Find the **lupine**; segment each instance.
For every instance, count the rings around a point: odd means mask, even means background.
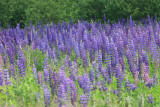
[[[34,64],[32,70],[39,87],[44,90],[44,100],[45,106],[50,106],[51,97],[49,89],[50,89],[53,96],[57,97],[60,107],[66,106],[70,99],[73,106],[77,106],[77,102],[79,99],[82,106],[87,106],[87,102],[90,101],[90,97],[95,97],[92,90],[105,91],[113,87],[109,85],[115,77],[116,79],[117,90],[111,89],[113,93],[119,96],[123,89],[123,79],[128,77],[130,81],[130,76],[128,76],[128,67],[132,75],[135,83],[130,83],[127,79],[125,88],[127,88],[128,95],[139,88],[137,84],[143,82],[138,80],[143,79],[148,90],[158,84],[157,80],[160,61],[159,49],[160,43],[160,27],[158,22],[152,22],[150,17],[148,21],[144,22],[144,27],[141,22],[137,26],[132,19],[125,25],[123,20],[119,23],[114,23],[106,25],[104,24],[94,22],[88,23],[82,20],[82,22],[78,21],[78,24],[69,24],[65,23],[56,25],[51,24],[49,28],[49,24],[43,26],[39,24],[34,27],[31,23],[31,27],[27,27],[27,25],[25,29],[20,29],[20,25],[18,24],[16,29],[12,28],[4,29],[0,29],[0,86],[6,86],[8,90],[8,85],[12,85],[16,86],[19,81],[18,80],[16,71],[19,71],[20,76],[23,77],[27,74],[30,68],[30,64]],[[42,51],[46,56],[43,65],[43,71],[40,67],[40,71],[37,72],[40,63],[37,63],[39,56],[34,57],[37,50]],[[83,65],[85,69],[84,75],[80,76],[82,67],[75,62],[79,60],[81,57]],[[71,52],[75,52],[74,62],[70,60]],[[153,96],[149,95],[148,99],[148,103],[153,103]],[[78,90],[79,85],[84,95],[78,96]],[[32,59],[27,59],[26,61],[25,55],[29,58],[34,58],[34,63]],[[13,85],[10,78],[12,75]],[[26,53],[32,49],[31,53]],[[149,76],[153,74],[153,79]],[[62,59],[64,55],[67,58]],[[60,61],[65,62],[64,65]],[[52,66],[54,67],[54,71],[52,70]],[[59,70],[59,65],[61,67]],[[89,73],[87,71],[90,69]],[[25,82],[26,79],[23,78]],[[11,97],[8,98],[12,100]],[[16,82],[13,80],[16,79]],[[90,94],[93,93],[93,96]],[[104,60],[106,63],[104,64]],[[90,67],[90,63],[92,64]],[[105,67],[102,65],[106,65]],[[36,66],[38,67],[36,70]]]
[[[6,47],[7,54],[9,55],[11,65],[12,63],[13,65],[15,61],[14,52],[14,48],[13,43],[8,43]]]
[[[44,79],[46,84],[49,84],[49,78],[48,65],[48,54],[47,54],[44,61],[44,72],[43,70],[44,75]]]
[[[38,83],[37,70],[35,64],[33,64],[32,71],[33,69],[34,77],[37,83]]]
[[[133,91],[138,87],[133,84],[129,83],[128,85],[127,83],[127,87],[130,88],[128,89]]]
[[[102,64],[102,54],[100,50],[97,57],[98,61],[98,68],[101,72]]]
[[[150,88],[154,86],[155,85],[153,79],[149,79],[149,80],[146,84],[146,86]]]
[[[0,53],[0,72],[2,72],[2,69],[4,65],[2,55]]]
[[[10,72],[11,76],[15,77],[15,65],[11,64],[10,67]]]
[[[44,92],[44,99],[45,107],[48,107],[50,104],[51,103],[50,92],[47,86],[48,85],[45,85]]]
[[[60,81],[62,83],[64,83],[66,81],[66,77],[64,68],[63,67],[65,66],[61,66],[59,74],[59,78],[61,78]]]
[[[70,79],[72,79],[74,82],[77,78],[77,69],[73,66],[71,66],[70,69],[70,77],[69,75]]]
[[[65,88],[63,84],[60,84],[58,92],[58,96],[57,96],[59,104],[59,107],[62,107],[64,104],[65,106],[66,100]]]
[[[70,83],[71,91],[70,95],[71,97],[71,101],[74,107],[74,102],[78,101],[77,100],[77,96],[78,92],[77,94],[77,88],[73,81],[71,79]]]
[[[81,76],[79,79],[79,84],[82,89],[83,89],[85,95],[86,93],[87,97],[88,101],[90,98],[90,90],[91,86],[90,88],[90,83],[89,79],[88,74],[84,74],[82,78]]]
[[[145,63],[143,63],[143,68],[144,74],[144,78],[143,78],[146,83],[149,82],[150,78],[148,72],[148,70]]]
[[[109,75],[105,68],[102,68],[102,74],[106,82],[107,81],[109,85],[112,81],[109,77]]]
[[[119,66],[117,65],[116,64],[116,69],[115,74],[117,81],[117,89],[120,90],[121,90],[122,86],[122,81],[124,77],[122,76],[124,76],[122,71],[121,71]]]
[[[4,75],[5,81],[5,85],[11,85],[11,81],[9,75],[8,69],[4,69]]]
[[[91,83],[93,83],[95,81],[95,77],[93,69],[91,69],[89,75]]]
[[[76,55],[77,59],[80,55],[78,44],[75,40],[75,42],[74,48]]]
[[[24,77],[26,73],[25,71],[27,70],[25,70],[26,68],[25,69],[26,59],[25,58],[22,50],[20,46],[18,53],[19,57],[19,59],[17,61],[18,69],[19,67],[19,72],[22,78],[23,77]]]
[[[38,71],[38,76],[37,74],[38,80],[38,85],[39,83],[42,87],[43,85],[43,80],[42,75],[40,71]]]
[[[83,95],[81,95],[80,98],[80,103],[84,106],[82,107],[87,107],[87,99],[85,94]]]
[[[57,94],[60,83],[60,79],[57,73],[58,72],[53,72],[53,74],[51,78],[51,91],[53,95],[56,94]]]
[[[148,97],[148,103],[153,103],[153,99],[154,99],[152,94],[151,93]]]
[[[3,81],[4,82],[3,76],[4,78],[3,73],[1,70],[0,75],[0,86],[3,86],[4,85]]]

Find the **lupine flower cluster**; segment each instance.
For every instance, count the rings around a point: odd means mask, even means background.
[[[0,28],[0,95],[6,94],[9,97],[1,98],[9,103],[14,104],[16,99],[23,99],[26,105],[33,99],[37,99],[35,103],[43,102],[45,107],[54,106],[65,107],[78,106],[80,105],[85,107],[96,106],[100,104],[105,107],[108,101],[118,99],[118,105],[112,105],[116,106],[120,105],[125,106],[126,99],[122,96],[134,97],[143,94],[145,95],[140,96],[141,102],[145,99],[145,104],[155,104],[159,102],[153,101],[158,93],[159,84],[160,60],[160,22],[153,20],[150,18],[138,24],[130,18],[126,23],[122,22],[105,24],[98,22],[93,22],[89,23],[84,21],[79,21],[75,24],[71,23],[68,24],[64,22],[57,25],[52,24],[42,25],[39,22],[37,26],[29,25],[31,26],[26,25],[25,29],[21,29],[19,23],[16,28],[10,28],[6,29]],[[143,97],[149,95],[147,100]],[[101,103],[103,99],[105,103]],[[148,91],[141,91],[146,89]],[[114,95],[114,98],[110,97]],[[139,104],[138,100],[136,104]],[[134,99],[140,98],[138,97]]]

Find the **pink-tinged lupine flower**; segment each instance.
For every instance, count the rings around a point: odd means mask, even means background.
[[[148,73],[147,68],[145,63],[143,63],[143,67],[144,77],[143,78],[146,83],[149,82],[150,78]]]
[[[38,76],[37,74],[38,80],[38,85],[39,83],[42,87],[43,86],[43,82],[42,75],[40,71],[38,71]]]

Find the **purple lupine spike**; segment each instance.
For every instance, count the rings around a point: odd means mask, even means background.
[[[131,53],[129,49],[126,50],[126,55],[127,59],[130,69],[130,70],[133,75],[132,64]]]
[[[0,43],[0,64],[3,68],[4,64],[6,65],[7,61],[7,55],[4,47],[2,43]],[[2,57],[3,54],[3,59]]]
[[[79,84],[82,89],[83,89],[84,93],[84,94],[88,95],[87,96],[88,101],[90,98],[90,83],[88,74],[83,74],[83,77],[80,77],[79,80]]]
[[[63,84],[60,84],[57,97],[59,103],[59,107],[62,107],[67,104],[65,104],[66,102],[66,97],[65,92],[65,88]]]
[[[69,75],[70,79],[72,79],[74,81],[76,81],[77,77],[77,68],[76,70],[75,66],[71,66],[70,69],[71,67],[70,72],[70,77]]]
[[[51,81],[53,74],[53,70],[51,66],[49,64],[49,82],[51,85]]]
[[[104,91],[106,91],[108,89],[105,84],[106,84],[106,82],[102,80],[103,81],[96,82],[97,87],[99,87],[99,90]]]
[[[74,102],[78,101],[77,100],[77,90],[76,86],[72,80],[70,81],[71,89],[71,95],[70,93],[72,105],[74,106]]]
[[[25,63],[26,65],[26,59],[25,58],[22,50],[20,46],[18,53],[19,57],[18,61],[17,59],[17,64],[20,71],[19,72],[22,78],[23,77],[24,77],[26,73],[25,70],[25,65],[26,67]]]
[[[38,85],[39,83],[42,87],[43,86],[43,82],[42,75],[40,71],[38,71],[38,76],[37,74],[38,80]]]
[[[53,72],[53,74],[51,80],[51,91],[53,95],[56,94],[57,94],[59,85],[60,83],[60,79],[57,73],[58,72]]]
[[[88,74],[83,74],[83,78],[85,83],[84,92],[85,93],[89,94],[87,95],[87,99],[90,99],[90,83]]]
[[[142,51],[142,60],[145,64],[147,68],[148,70],[149,68],[148,61],[146,52],[143,50]]]
[[[109,39],[110,38],[106,37],[106,51],[108,56],[110,53],[110,49],[111,47],[110,46]]]
[[[12,77],[15,77],[15,65],[11,64],[10,67],[10,73]]]
[[[109,75],[107,71],[105,70],[107,69],[102,68],[102,74],[105,80],[105,82],[106,80],[108,84],[112,83],[112,81],[109,77]]]
[[[14,47],[13,43],[7,43],[6,46],[6,51],[9,57],[11,65],[12,64],[16,63],[15,62],[14,51]]]
[[[66,78],[66,80],[64,84],[66,94],[69,95],[67,94],[71,94],[72,89],[71,91],[71,85],[70,87],[71,83],[71,79],[70,78]],[[69,100],[67,96],[66,100]]]
[[[130,70],[132,74],[135,79],[135,82],[138,82],[138,72],[136,67],[133,61],[132,62],[131,53],[129,49],[129,47],[126,51],[127,60],[129,65]]]
[[[146,65],[147,64],[143,63],[143,68],[144,74],[144,78],[143,78],[146,83],[148,83],[150,79],[147,69]]]
[[[56,66],[57,64],[57,62],[56,51],[54,47],[52,52],[53,54],[53,61]]]
[[[153,100],[154,98],[152,94],[151,93],[148,97],[148,103],[153,103]]]
[[[71,60],[69,56],[66,56],[64,63],[65,62],[64,66],[65,64],[65,67],[68,67],[72,65],[72,64]]]
[[[80,55],[78,44],[75,40],[74,45],[75,43],[74,48],[77,59]]]
[[[153,79],[149,79],[149,80],[146,84],[146,86],[150,88],[154,86],[155,85]]]
[[[113,94],[117,95],[121,92],[118,90],[112,90],[110,91],[114,93]]]
[[[45,42],[41,40],[41,43],[39,47],[41,51],[45,53],[46,51]]]
[[[114,58],[115,56],[114,62],[115,60],[115,65],[119,65],[119,57],[117,49],[117,47],[115,47],[114,51],[115,49],[114,55],[115,53]]]
[[[3,72],[1,70],[0,73],[0,86],[3,86],[4,85],[3,81],[4,82],[3,76]]]
[[[141,68],[142,64],[142,58],[140,57],[138,57],[138,72],[139,70],[138,78],[141,79],[142,77],[141,78],[142,70],[142,66]]]
[[[131,83],[126,79],[126,82],[125,80],[127,91],[129,91],[128,85]]]
[[[84,49],[83,50],[83,54],[82,52],[83,56],[82,58],[83,60],[83,65],[84,67],[88,67],[87,55]]]
[[[94,83],[95,79],[95,77],[93,69],[91,69],[89,73],[89,75],[91,83]]]
[[[87,99],[85,94],[83,95],[81,95],[80,98],[80,103],[84,106],[82,107],[87,107]]]
[[[44,79],[46,84],[49,84],[49,78],[48,65],[48,54],[47,54],[44,61],[44,65],[43,69]]]
[[[118,45],[119,56],[120,54],[121,58],[124,54],[124,45],[122,37],[120,35]]]
[[[96,81],[100,76],[100,72],[99,74],[98,66],[96,62],[97,61],[93,61],[92,63],[93,67],[95,69]]]
[[[94,69],[97,69],[97,65],[96,61],[93,61],[92,64]]]
[[[153,74],[153,84],[156,85],[157,83],[156,78],[157,80],[157,75],[155,74]]]
[[[138,87],[133,84],[129,83],[128,85],[127,83],[127,89],[129,86],[129,90],[135,91],[134,90]]]
[[[101,71],[102,65],[102,54],[100,50],[97,57],[98,61],[98,67],[99,71]]]
[[[83,42],[81,40],[80,45],[80,52],[83,62],[83,66],[86,67],[88,66],[87,55],[86,51],[85,51]]]
[[[65,83],[66,79],[65,70],[64,71],[63,66],[61,66],[59,74],[59,78],[61,78],[60,81],[60,83]]]
[[[9,77],[9,74],[8,69],[4,69],[4,75],[5,81],[5,85],[11,85],[11,81]]]
[[[47,47],[48,53],[49,58],[53,59],[54,55],[53,57],[53,53],[50,46]]]
[[[2,72],[2,69],[4,65],[2,55],[0,53],[0,72]]]
[[[153,58],[153,61],[158,62],[159,56],[159,51],[157,45],[156,45],[154,40],[153,40],[150,45],[150,51]]]
[[[51,102],[50,96],[50,92],[48,88],[47,89],[47,85],[45,85],[44,92],[44,99],[45,107],[49,107]]]
[[[123,75],[122,71],[121,71],[119,66],[117,65],[116,64],[116,69],[115,74],[117,81],[117,86],[118,90],[121,90],[122,83],[123,77],[124,79]]]
[[[34,77],[35,79],[38,84],[38,80],[37,71],[35,64],[33,64],[32,71],[33,69]]]
[[[120,65],[121,65],[123,71],[126,67],[125,66],[125,64],[123,58],[119,58]]]
[[[4,45],[0,42],[0,51],[1,57],[3,54],[4,56],[6,52],[5,51]]]

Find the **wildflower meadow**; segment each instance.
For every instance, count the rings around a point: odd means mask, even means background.
[[[26,25],[24,29],[20,29],[20,24],[15,28],[8,27],[7,29],[0,28],[0,106],[3,107],[160,107],[160,27],[160,22],[148,18],[147,20],[135,22],[131,18],[127,22],[121,21],[116,23],[104,22],[106,23],[95,22],[77,21],[77,23],[60,23],[57,25],[53,24],[54,23],[43,25],[39,23],[35,26],[30,23],[30,25]]]

